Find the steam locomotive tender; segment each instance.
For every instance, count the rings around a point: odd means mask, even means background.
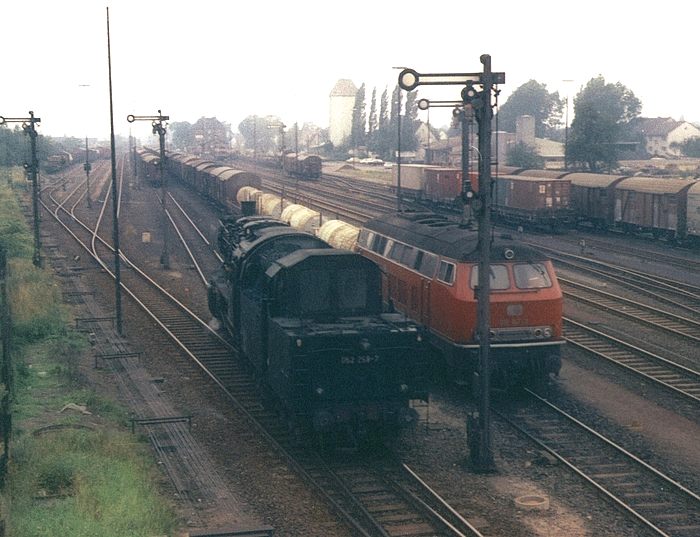
[[[417,325],[399,313],[382,313],[381,272],[374,262],[354,252],[334,249],[312,234],[292,228],[282,221],[267,217],[254,216],[226,222],[219,235],[219,243],[225,258],[222,268],[212,278],[209,293],[209,308],[238,343],[239,348],[251,363],[263,385],[271,392],[290,425],[299,436],[312,432],[314,440],[332,444],[356,443],[370,436],[383,436],[411,420],[410,400],[427,400],[423,336]]]

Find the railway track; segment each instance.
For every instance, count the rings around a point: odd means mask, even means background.
[[[587,247],[599,251],[604,251],[628,257],[635,257],[645,262],[649,260],[649,251],[642,248],[636,248],[633,246],[621,244],[617,241],[613,244],[605,241],[600,238],[586,234],[585,238]],[[654,260],[662,264],[672,266],[679,267],[700,273],[700,261],[683,256],[660,252],[655,250],[653,256]],[[566,241],[578,247],[580,236],[569,239],[560,236],[560,240]]]
[[[385,491],[379,497],[391,494],[396,498],[379,509],[371,496],[364,495],[362,487],[357,488],[358,472],[370,472],[360,464],[356,465],[354,471],[337,472],[318,454],[297,448],[284,420],[264,404],[258,385],[245,363],[237,357],[235,348],[185,305],[139,268],[136,262],[122,254],[122,258],[129,268],[122,273],[122,288],[160,327],[197,366],[202,369],[275,450],[313,487],[325,498],[355,531],[365,536],[437,535],[442,536],[481,535],[455,512],[450,515],[439,515],[440,511],[449,512],[447,502],[428,492],[416,474],[402,479],[415,489],[423,491],[423,501],[414,503],[398,499],[409,495],[386,477],[388,470],[384,470]],[[167,409],[152,405],[143,405],[143,412],[134,417],[136,421],[149,429],[155,449],[167,460],[167,451],[186,451],[182,428],[187,426],[178,422]],[[52,212],[61,225],[102,265],[105,271],[112,273],[103,258],[113,255],[112,247],[98,236],[97,232],[75,218],[63,222],[58,215],[71,213],[64,208],[65,203],[56,200],[56,207]],[[178,478],[174,465],[168,465],[169,472],[177,489],[184,495],[192,493],[192,481]],[[176,234],[186,243],[185,235],[195,236],[176,226]],[[163,437],[165,423],[172,434]],[[194,220],[187,216],[185,220],[194,226]],[[119,361],[128,360],[134,357],[122,356]],[[177,207],[184,217],[186,213],[182,207]],[[206,240],[202,233],[196,233],[202,240]],[[171,216],[171,223],[175,226],[175,218]],[[372,469],[376,476],[380,470]]]
[[[515,411],[499,410],[497,414],[542,448],[551,454],[639,523],[658,535],[668,537],[688,537],[700,534],[700,496],[631,453],[577,419],[533,392],[529,392],[534,404],[526,408],[522,406]]]
[[[652,298],[656,301],[660,301],[692,314],[700,314],[700,287],[690,284],[655,275],[647,274],[620,266],[542,246],[533,244],[532,246],[548,253],[558,266],[570,268],[593,276],[599,279],[616,283]]]
[[[700,323],[694,318],[681,316],[635,301],[631,300],[579,283],[560,277],[559,281],[565,296],[570,298],[616,314],[668,332],[694,342],[700,342]]]
[[[567,342],[596,356],[612,363],[666,388],[700,405],[700,372],[686,367],[602,332],[586,326],[568,318],[564,318],[565,324],[565,335]]]

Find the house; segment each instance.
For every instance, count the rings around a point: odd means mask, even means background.
[[[677,121],[671,118],[643,118],[639,117],[632,120],[629,125],[630,130],[629,135],[644,142],[640,148],[644,157],[681,157],[680,144],[693,137],[700,137],[700,130],[691,123],[684,121]]]

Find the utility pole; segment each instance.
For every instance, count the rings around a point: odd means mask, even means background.
[[[87,207],[91,209],[90,181],[90,177],[91,165],[89,161],[88,144],[88,139],[86,135],[85,142],[85,158],[84,169],[86,173],[86,187]]]
[[[39,196],[38,173],[39,164],[36,153],[36,140],[38,136],[35,125],[41,122],[41,118],[36,118],[33,111],[29,111],[29,118],[7,118],[0,116],[0,125],[7,123],[21,123],[24,131],[30,138],[31,155],[29,164],[25,164],[25,168],[29,173],[30,179],[32,183],[32,197],[34,242],[33,263],[35,267],[42,267],[40,231]]]
[[[109,85],[110,117],[111,179],[112,206],[113,212],[113,238],[114,258],[115,280],[115,298],[116,326],[118,334],[123,335],[123,323],[121,293],[120,258],[120,241],[118,211],[119,204],[118,195],[116,165],[115,142],[113,100],[111,58],[110,28],[109,19],[109,9],[107,6],[106,11],[107,34],[108,73]]]

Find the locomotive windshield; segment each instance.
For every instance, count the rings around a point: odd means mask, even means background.
[[[544,265],[541,263],[530,263],[526,264],[515,264],[513,270],[516,286],[521,289],[531,289],[552,287],[552,283]]]
[[[515,263],[512,267],[515,286],[519,289],[534,289],[547,288],[552,286],[551,280],[544,264],[540,263]],[[505,290],[511,287],[507,266],[502,264],[490,264],[490,287],[494,290]],[[472,289],[478,287],[478,280],[479,266],[472,267],[470,285]]]
[[[497,264],[489,264],[490,272],[490,288],[493,290],[505,290],[510,288],[511,286],[507,268],[505,265]],[[470,285],[473,290],[478,286],[479,276],[479,266],[472,266]]]

